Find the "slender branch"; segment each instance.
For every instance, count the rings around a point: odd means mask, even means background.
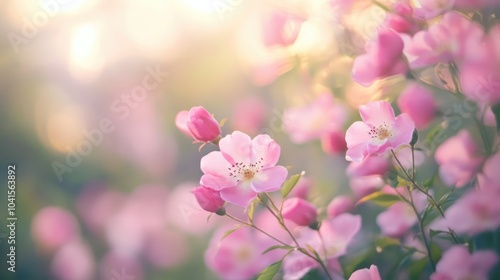
[[[258,227],[252,223],[248,223],[242,220],[235,217],[228,213],[225,214],[225,215],[230,218],[244,225],[249,226],[255,229],[269,237],[285,246],[289,246],[288,244],[280,240],[266,232]]]

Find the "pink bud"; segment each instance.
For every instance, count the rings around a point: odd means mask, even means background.
[[[416,83],[411,83],[398,98],[398,105],[403,113],[407,113],[413,120],[417,128],[420,129],[424,128],[434,119],[436,111],[436,106],[434,98],[431,92]]]
[[[283,205],[283,209],[282,214],[284,218],[292,221],[298,225],[302,226],[306,226],[310,225],[316,221],[317,216],[317,212],[315,206],[314,206],[305,200],[297,197],[293,197],[295,198],[290,198],[285,201]]]
[[[196,140],[202,142],[209,142],[213,141],[218,138],[221,134],[221,129],[219,124],[211,114],[205,109],[201,105],[196,107],[192,107],[189,111],[182,111],[178,113],[175,120],[177,128],[186,134],[193,137]]]
[[[220,192],[206,187],[203,186],[196,188],[192,191],[197,201],[201,208],[209,212],[215,212],[222,208],[223,208],[225,202],[224,201],[220,196]]]
[[[342,131],[336,131],[322,137],[321,140],[323,151],[328,154],[336,154],[345,152],[347,149],[347,145],[345,139],[345,133]]]
[[[327,208],[327,213],[328,217],[333,218],[341,214],[345,213],[349,211],[354,207],[353,202],[351,198],[347,196],[342,196],[342,195],[334,198],[329,204]]]

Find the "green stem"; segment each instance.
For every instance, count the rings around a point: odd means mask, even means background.
[[[288,244],[280,240],[266,232],[258,227],[252,223],[248,223],[235,217],[228,213],[225,214],[225,215],[235,221],[244,225],[249,226],[255,229],[269,237],[283,245],[288,246],[289,246]]]

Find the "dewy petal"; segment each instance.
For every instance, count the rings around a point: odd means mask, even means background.
[[[390,130],[395,121],[394,111],[390,103],[386,101],[374,101],[376,102],[371,102],[364,105],[359,106],[360,115],[363,121],[367,124],[371,126],[377,127],[386,124]]]
[[[252,163],[255,163],[261,161],[259,165],[261,165],[265,168],[275,166],[279,159],[280,155],[280,145],[273,140],[268,134],[262,134],[257,136],[253,139],[251,143],[252,149],[252,154],[251,159]]]
[[[396,117],[393,130],[394,135],[388,139],[391,144],[392,148],[396,148],[402,145],[410,143],[415,129],[415,125],[414,122],[408,114],[404,113]]]
[[[219,144],[220,150],[225,159],[231,164],[234,164],[238,162],[242,162],[247,163],[250,161],[251,153],[251,138],[247,135],[239,131],[235,131],[231,134],[226,136],[220,140]]]
[[[211,188],[215,190],[221,190],[221,189],[234,186],[235,184],[229,175],[228,168],[231,166],[227,160],[223,156],[221,152],[215,151],[208,154],[201,159],[200,164],[201,169],[205,174],[201,177],[200,184],[206,187]]]
[[[368,143],[372,140],[371,136],[369,134],[370,127],[362,122],[358,121],[355,122],[347,129],[345,137],[348,149],[346,155],[346,160],[360,162],[367,154],[367,147]]]
[[[286,168],[282,166],[276,166],[264,169],[263,169],[256,173],[252,181],[252,189],[257,192],[270,192],[279,190],[281,186],[285,180],[288,174],[288,172]]]
[[[230,203],[245,207],[257,196],[257,193],[253,191],[250,185],[250,182],[244,181],[245,182],[240,182],[236,187],[225,188],[220,191],[221,198],[226,201]]]

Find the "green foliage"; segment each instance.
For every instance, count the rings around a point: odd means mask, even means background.
[[[388,207],[397,202],[401,200],[398,196],[381,192],[375,192],[360,199],[357,204],[360,204],[369,201],[373,202],[378,205],[385,207]]]
[[[280,270],[282,263],[281,259],[280,261],[274,263],[269,266],[263,270],[257,279],[258,280],[272,280],[278,272]]]
[[[296,174],[292,176],[286,181],[285,181],[281,190],[282,197],[285,198],[286,198],[296,185],[301,177],[306,173],[304,172],[299,173],[301,174]]]

